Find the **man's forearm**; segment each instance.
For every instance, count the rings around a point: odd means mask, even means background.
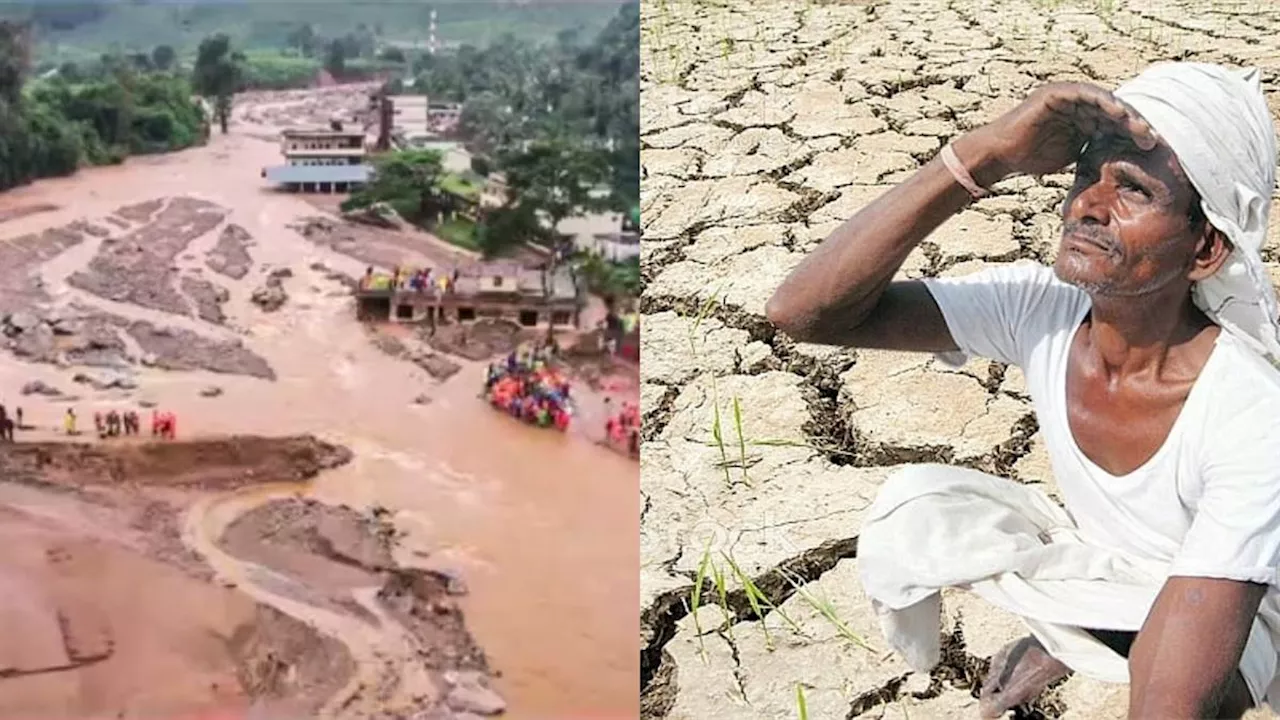
[[[837,337],[842,330],[860,323],[868,315],[911,251],[925,238],[969,202],[969,196],[937,156],[906,181],[886,193],[841,225],[793,270],[766,305],[769,320],[796,339],[819,342]],[[956,140],[953,147],[958,157],[978,183],[987,187],[1004,177],[988,137],[979,129]]]
[[[1130,677],[1130,719],[1189,720],[1203,718],[1237,717],[1252,702],[1238,668],[1258,606],[1266,588],[1256,584],[1214,579],[1173,577],[1166,582],[1134,644],[1129,657]]]

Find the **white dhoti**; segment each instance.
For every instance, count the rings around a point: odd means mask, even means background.
[[[918,465],[892,475],[869,510],[859,538],[858,555],[861,581],[878,615],[888,643],[918,672],[927,672],[940,661],[941,588],[954,587],[970,590],[989,602],[1021,617],[1050,654],[1078,673],[1106,682],[1128,683],[1128,661],[1082,629],[1139,631],[1165,579],[1169,563],[1134,557],[1085,543],[1069,514],[1036,488],[973,470],[945,465]],[[1267,702],[1280,711],[1280,682],[1273,687],[1277,666],[1276,631],[1280,624],[1280,605],[1272,591],[1255,620],[1239,667],[1257,705]]]

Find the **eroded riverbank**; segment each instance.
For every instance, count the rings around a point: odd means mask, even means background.
[[[275,128],[241,121],[205,147],[38,183],[0,196],[0,209],[56,203],[57,209],[22,216],[0,225],[0,253],[13,246],[12,278],[23,291],[3,299],[10,347],[0,355],[0,402],[25,409],[20,441],[56,440],[63,413],[73,407],[84,430],[97,410],[155,407],[179,413],[179,436],[314,434],[352,450],[352,460],[309,481],[306,498],[366,517],[374,513],[397,532],[389,551],[401,569],[437,570],[462,580],[470,593],[445,597],[466,615],[466,627],[499,677],[494,688],[507,702],[510,718],[635,712],[636,521],[635,464],[581,439],[529,430],[476,400],[483,365],[456,358],[460,369],[445,382],[373,346],[354,314],[343,277],[363,274],[365,261],[307,240],[289,226],[318,211],[297,197],[272,193],[259,186],[258,168],[278,162],[278,143],[263,141]],[[197,502],[172,531],[199,538],[197,518],[235,531],[237,514],[253,512],[259,501],[292,502],[299,488],[264,487],[240,491],[226,489]],[[315,570],[310,560],[264,585],[257,576],[230,596],[245,613],[268,600],[299,601],[298,586],[310,587]],[[288,301],[267,313],[252,299],[273,272]],[[273,96],[241,101],[242,113],[276,117],[290,104]],[[347,605],[320,606],[332,628],[359,627],[361,613]],[[393,639],[375,636],[348,652],[402,652]],[[340,90],[293,94],[309,109]],[[434,243],[422,243],[420,252],[442,264],[453,260]],[[201,549],[237,557],[243,547],[205,542]],[[129,277],[127,287],[114,287],[111,274]],[[368,614],[375,597],[361,595]],[[405,575],[397,592],[414,585]]]

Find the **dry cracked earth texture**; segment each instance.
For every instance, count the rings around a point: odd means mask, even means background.
[[[861,515],[894,465],[927,460],[976,467],[1053,491],[1047,458],[1019,370],[980,360],[954,371],[924,356],[799,344],[773,329],[763,316],[764,301],[802,256],[844,220],[930,159],[948,139],[992,119],[1045,80],[1080,80],[1115,87],[1153,61],[1178,59],[1259,66],[1272,107],[1279,111],[1280,9],[1262,2],[865,2],[751,3],[744,0],[653,0],[642,7],[643,408],[641,625],[643,714],[648,718],[796,718],[801,694],[809,717],[977,718],[976,694],[991,654],[1023,631],[1019,621],[960,592],[945,595],[944,663],[928,677],[917,676],[887,650],[855,575]],[[1001,262],[1052,262],[1061,225],[1057,210],[1072,180],[1066,174],[1013,178],[951,220],[910,255],[900,274],[906,277],[956,275]],[[1124,718],[1128,689],[1073,676],[1015,714],[1020,717]],[[1273,236],[1264,253],[1277,277],[1280,258]]]

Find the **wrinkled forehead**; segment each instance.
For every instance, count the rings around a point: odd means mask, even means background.
[[[1161,141],[1151,150],[1141,150],[1129,135],[1118,133],[1109,133],[1096,136],[1083,149],[1077,164],[1077,174],[1084,170],[1093,171],[1109,162],[1121,162],[1166,185],[1171,189],[1182,187],[1192,189],[1187,173],[1170,146]]]

